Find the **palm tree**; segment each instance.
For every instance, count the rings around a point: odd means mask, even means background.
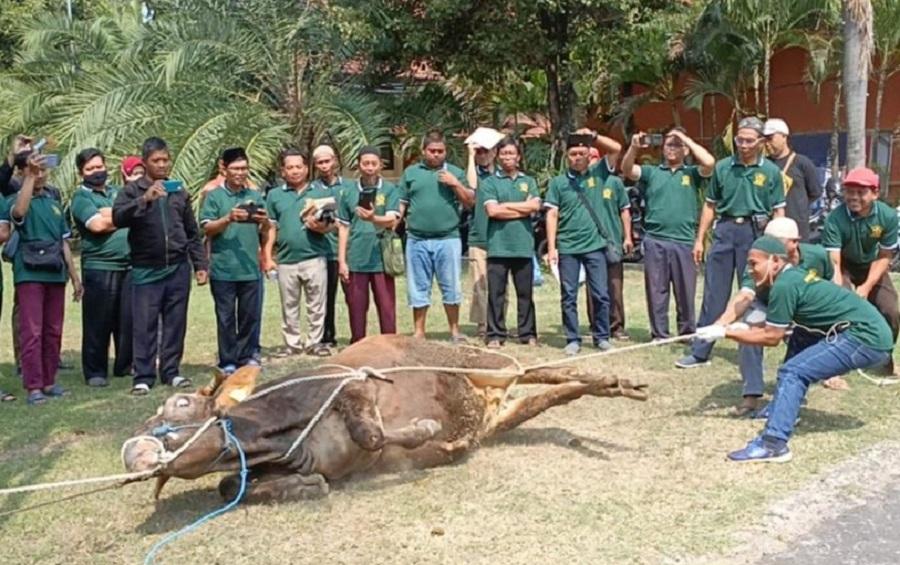
[[[843,0],[843,33],[844,45],[842,78],[847,118],[848,137],[847,142],[847,165],[849,169],[866,165],[865,144],[865,127],[870,60],[873,47],[873,12],[871,0]]]
[[[881,126],[882,107],[885,88],[889,78],[900,71],[900,0],[873,0],[874,16],[874,31],[875,35],[874,44],[877,53],[875,73],[877,77],[877,81],[873,132],[869,152],[869,160],[875,159],[875,150]]]

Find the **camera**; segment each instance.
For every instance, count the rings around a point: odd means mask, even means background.
[[[335,210],[330,208],[324,208],[318,211],[317,211],[314,217],[318,222],[325,224],[329,224],[334,223],[336,219]]]
[[[254,222],[254,216],[264,209],[254,202],[247,202],[238,205],[237,208],[246,211],[248,215],[248,219],[241,221],[247,223]]]
[[[662,146],[663,142],[663,134],[644,134],[641,138],[641,145],[645,147],[657,147]]]

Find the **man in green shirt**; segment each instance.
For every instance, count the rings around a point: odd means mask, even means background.
[[[379,149],[369,146],[361,149],[358,159],[360,177],[356,184],[343,193],[338,211],[338,264],[348,308],[352,344],[365,337],[369,304],[369,289],[371,286],[382,335],[396,333],[395,295],[394,278],[385,272],[381,244],[384,233],[395,228],[400,216],[399,194],[395,186],[381,177],[382,162]]]
[[[734,142],[736,149],[735,155],[718,161],[715,165],[701,214],[700,221],[692,252],[694,261],[698,266],[702,259],[708,230],[713,229],[712,245],[706,257],[703,299],[698,325],[703,326],[713,323],[724,311],[731,296],[735,280],[745,268],[749,248],[755,237],[761,236],[769,219],[784,215],[785,199],[781,172],[775,164],[765,158],[762,153],[764,147],[763,124],[758,118],[750,117],[739,122]],[[709,363],[713,344],[695,339],[689,354],[676,361],[676,367],[684,369],[700,367]]]
[[[580,130],[567,139],[568,172],[552,179],[546,194],[545,205],[548,209],[547,220],[548,261],[552,268],[558,268],[561,287],[561,308],[567,343],[564,351],[569,355],[576,355],[580,350],[581,339],[578,329],[577,294],[580,270],[584,267],[595,313],[591,326],[591,332],[596,348],[606,351],[612,347],[609,341],[609,298],[607,286],[607,247],[613,245],[608,227],[603,227],[600,213],[605,205],[603,196],[607,180],[611,173],[606,160],[598,161],[594,166],[589,165],[589,149],[595,144],[597,137],[593,132]]]
[[[480,190],[483,181],[494,173],[497,154],[496,146],[485,147],[471,142],[468,147],[468,162],[466,172],[466,179],[469,185],[475,192],[475,203],[469,215],[468,250],[469,267],[472,275],[472,294],[469,317],[469,322],[476,325],[478,337],[484,337],[486,331],[488,302],[487,277],[487,235],[488,219],[484,204],[484,195]]]
[[[268,237],[263,250],[264,271],[269,272],[276,268],[282,304],[282,335],[288,350],[295,353],[306,351],[315,356],[329,356],[331,352],[327,345],[322,343],[326,306],[327,268],[326,261],[330,248],[326,235],[333,227],[317,218],[309,205],[312,200],[329,197],[330,193],[314,187],[308,182],[308,168],[306,156],[297,149],[287,149],[281,152],[279,160],[283,185],[271,189],[266,198],[266,207],[269,219],[276,229],[275,237]],[[307,321],[307,338],[303,338],[300,328],[300,299],[305,292]]]
[[[609,175],[603,185],[603,205],[599,212],[599,216],[610,238],[610,245],[607,249],[614,251],[607,254],[607,289],[610,301],[609,316],[609,329],[611,337],[618,340],[627,340],[631,338],[626,330],[624,299],[624,275],[623,256],[632,252],[634,247],[633,242],[630,202],[627,189],[620,176]],[[588,314],[590,319],[594,317],[593,302],[588,300]]]
[[[669,303],[670,287],[675,297],[678,335],[693,334],[696,328],[695,300],[697,275],[697,266],[693,259],[692,250],[697,231],[702,186],[712,174],[715,158],[704,148],[689,137],[682,128],[674,127],[664,134],[662,148],[662,161],[658,166],[634,164],[639,150],[649,146],[648,137],[642,132],[635,134],[623,158],[622,170],[629,179],[639,182],[642,187],[645,204],[643,251],[645,288],[652,340],[669,338]],[[688,155],[692,156],[695,164],[689,165],[685,162]]]
[[[337,207],[343,192],[355,188],[354,184],[344,180],[339,173],[340,165],[333,147],[326,145],[320,145],[313,150],[312,157],[316,177],[311,183],[314,190],[332,196]],[[337,225],[332,214],[329,221],[331,228],[327,234],[329,245],[329,251],[327,257],[327,287],[325,323],[322,343],[333,348],[337,343],[335,321],[336,296],[338,287],[337,238]]]
[[[71,212],[82,239],[81,251],[82,275],[84,286],[82,325],[82,372],[88,386],[97,387],[107,386],[109,345],[111,338],[115,348],[115,355],[112,374],[120,378],[130,374],[133,360],[132,332],[130,248],[128,242],[128,229],[115,226],[112,217],[112,206],[119,192],[118,188],[107,184],[108,176],[104,155],[96,148],[87,148],[78,153],[75,162],[82,181],[72,197]]]
[[[407,231],[406,254],[408,302],[413,311],[415,337],[424,338],[428,310],[430,306],[433,281],[436,277],[440,289],[452,341],[457,344],[466,341],[459,330],[459,306],[462,300],[461,281],[461,243],[459,231],[461,207],[472,208],[476,195],[466,184],[464,173],[460,168],[446,162],[447,150],[443,133],[433,129],[424,136],[422,146],[422,160],[406,168],[399,183],[401,212],[406,218]]]
[[[249,159],[244,149],[238,147],[224,150],[221,159],[224,175],[224,184],[208,193],[200,212],[200,224],[211,243],[210,280],[217,321],[218,369],[227,376],[244,365],[258,365],[254,357],[256,345],[255,338],[260,322],[260,243],[273,235],[261,193],[248,187]]]
[[[507,279],[512,275],[517,297],[517,337],[520,343],[537,345],[536,315],[533,299],[533,278],[532,259],[534,251],[534,237],[531,222],[531,215],[539,211],[541,204],[535,179],[519,171],[520,151],[515,141],[505,137],[497,146],[500,168],[480,185],[478,191],[484,202],[485,212],[489,219],[487,226],[487,261],[488,301],[487,346],[491,348],[499,348],[507,338],[505,318]]]
[[[835,270],[834,283],[848,287],[852,285],[859,296],[869,301],[884,317],[890,327],[895,344],[900,326],[900,315],[898,311],[898,296],[889,276],[889,268],[893,253],[898,245],[898,220],[896,210],[878,199],[880,187],[878,175],[872,170],[860,167],[849,172],[842,183],[844,203],[828,215],[822,237],[822,244],[829,252]],[[893,375],[894,369],[892,361],[884,369]]]
[[[764,236],[753,242],[747,263],[757,287],[769,288],[769,304],[764,327],[728,327],[716,324],[699,328],[697,333],[700,339],[712,341],[726,337],[743,344],[772,347],[781,344],[791,323],[826,338],[805,348],[783,364],[778,370],[777,387],[763,433],[742,449],[731,453],[727,457],[734,462],[787,462],[792,456],[787,444],[793,432],[802,401],[810,385],[853,370],[881,366],[888,362],[893,346],[891,331],[884,319],[871,304],[851,291],[824,280],[817,274],[792,265],[787,258],[787,251],[782,241],[770,236]]]
[[[0,245],[5,244],[8,240],[11,233],[10,224],[9,207],[8,200],[0,195]],[[0,402],[8,402],[16,400],[15,395],[0,389]],[[2,272],[0,272],[0,310],[2,310]]]

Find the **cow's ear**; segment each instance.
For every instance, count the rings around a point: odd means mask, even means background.
[[[225,379],[223,383],[218,387],[215,399],[215,408],[221,410],[229,408],[239,403],[252,393],[261,370],[259,366],[246,366],[239,369]]]
[[[201,396],[210,397],[215,396],[220,389],[222,383],[226,380],[227,376],[218,368],[213,371],[213,378],[209,385],[199,388],[196,392]]]

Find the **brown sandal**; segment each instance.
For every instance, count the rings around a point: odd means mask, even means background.
[[[14,394],[6,392],[2,390],[0,390],[0,402],[11,402],[17,400],[17,398]]]

